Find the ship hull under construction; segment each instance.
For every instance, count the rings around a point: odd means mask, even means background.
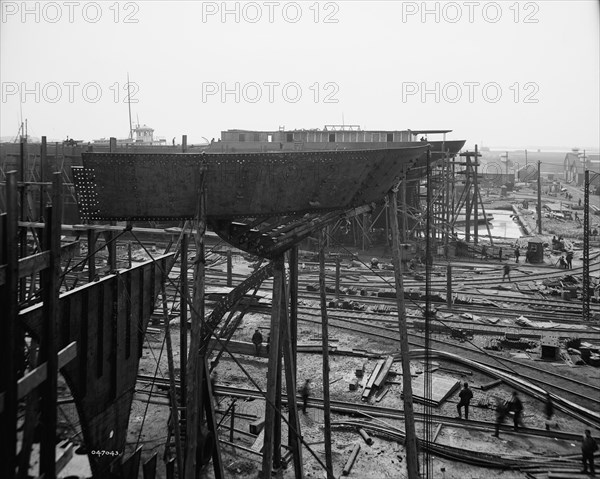
[[[208,217],[223,218],[301,214],[310,212],[339,210],[382,201],[389,190],[402,179],[424,166],[428,144],[413,144],[409,148],[389,149],[268,153],[202,154],[157,154],[83,153],[83,168],[73,168],[82,216],[90,220],[106,220],[125,219],[129,220],[193,218],[197,214],[200,177],[205,172]]]

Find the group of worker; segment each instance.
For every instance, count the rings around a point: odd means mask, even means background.
[[[523,426],[522,415],[523,417],[523,404],[517,392],[513,391],[511,399],[507,401],[498,400],[496,406],[495,433],[492,435],[498,439],[499,435],[500,427],[504,422],[509,413],[513,412],[513,427],[514,431],[519,431],[519,428]],[[586,430],[581,446],[583,467],[585,468],[582,472],[588,473],[588,465],[590,474],[595,475],[594,462],[594,452],[598,450],[598,446],[595,440],[591,435],[591,430]],[[464,410],[465,420],[469,420],[469,409],[470,403],[473,398],[473,392],[469,387],[467,382],[465,382],[459,394],[459,401],[457,405],[458,418],[462,419],[462,410]],[[546,392],[545,407],[544,411],[546,419],[546,430],[550,430],[551,420],[554,414],[554,406],[550,394]],[[307,412],[307,403],[311,392],[310,385],[310,379],[306,379],[302,387],[299,392],[302,398],[302,410],[305,415]],[[252,337],[256,355],[260,355],[263,337],[257,328]],[[270,336],[267,340],[267,354],[268,351]]]
[[[559,267],[561,268],[568,269],[572,269],[572,262],[574,255],[573,251],[568,251],[566,255],[566,256],[561,255],[558,261],[559,263]]]
[[[514,431],[519,431],[519,427],[523,426],[522,415],[523,417],[523,404],[517,392],[513,391],[511,399],[508,401],[497,400],[496,410],[495,433],[492,435],[498,439],[500,427],[504,422],[509,413],[513,412],[513,427]],[[594,454],[599,448],[597,442],[591,435],[591,430],[585,430],[581,446],[583,468],[582,473],[588,473],[595,476]],[[468,383],[465,382],[462,389],[459,394],[459,401],[457,405],[458,418],[462,419],[462,409],[464,409],[465,419],[469,419],[469,406],[473,396],[472,390],[468,387]],[[551,422],[554,412],[554,405],[550,395],[547,391],[544,404],[545,422],[546,430],[550,430]]]
[[[561,255],[557,262],[560,268],[569,269],[573,268],[572,262],[574,257],[574,252],[570,249],[565,255]],[[511,268],[509,264],[505,264],[503,267],[503,276],[502,281],[504,282],[507,277],[509,282],[511,281],[510,274]],[[520,253],[520,249],[518,245],[517,245],[514,251],[515,261],[517,263],[519,263]],[[526,255],[526,262],[530,262],[530,258]],[[526,254],[529,255],[529,252]]]
[[[509,412],[513,412],[514,426],[514,430],[518,431],[520,426],[522,426],[522,417],[523,405],[516,391],[514,391],[511,400],[507,402],[501,402],[500,400],[496,406],[496,418],[495,437],[499,437],[499,430],[500,426],[504,421]],[[459,401],[457,405],[458,418],[462,420],[462,409],[464,409],[466,419],[468,420],[469,416],[469,406],[473,396],[472,390],[468,387],[468,383],[465,382],[462,389],[459,394]],[[549,423],[547,423],[547,428],[549,428]]]

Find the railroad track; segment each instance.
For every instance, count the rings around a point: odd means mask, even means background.
[[[400,420],[404,420],[403,411],[397,408],[390,408],[362,403],[358,403],[336,400],[330,400],[331,410],[338,413],[347,415]],[[488,421],[483,421],[460,419],[443,415],[427,414],[418,411],[414,411],[415,418],[420,421],[430,420],[431,422],[461,428],[488,430],[493,430],[495,426]],[[246,399],[253,399],[264,400],[266,393],[255,389],[235,387],[216,384],[213,391],[218,395]],[[519,430],[525,434],[576,441],[581,439],[580,432],[557,431],[557,430],[548,431],[544,429],[532,428],[523,428]],[[148,384],[157,384],[167,389],[170,384],[168,378],[156,378],[145,375],[138,375],[138,381]],[[310,397],[307,403],[309,407],[324,409],[324,402],[323,398]],[[282,403],[287,405],[287,396],[282,395]],[[504,430],[509,433],[513,427],[505,426]],[[299,394],[296,399],[302,400]]]
[[[533,307],[542,310],[551,309],[554,313],[559,311],[563,314],[581,315],[582,304],[564,300],[554,297],[535,298],[533,294],[526,297],[520,298],[514,296],[501,294],[502,290],[498,290],[498,294],[491,295],[472,290],[466,291],[455,290],[454,294],[460,294],[484,302],[506,303],[510,305],[526,305],[528,310]],[[386,288],[393,288],[394,284],[391,277],[389,282],[378,282],[370,280],[369,283],[350,281],[342,277],[341,284],[346,287],[354,286],[360,288],[366,288],[373,291]],[[495,283],[503,283],[496,277],[494,281],[490,278],[479,277],[469,281],[461,281],[461,285],[471,282],[480,289],[487,280],[488,289],[492,288]],[[306,287],[316,283],[318,280],[299,277],[299,288],[305,296],[318,298],[318,294],[305,291]],[[441,294],[445,297],[446,283],[445,279],[441,281],[432,281],[432,293]],[[225,273],[213,271],[206,276],[218,284],[225,282]],[[404,282],[405,290],[413,288],[423,290],[424,282],[418,282],[405,278]],[[360,301],[367,303],[386,299],[370,296],[344,296],[344,298],[360,298]],[[347,271],[347,275],[365,275],[365,272]],[[600,305],[591,304],[591,311],[600,311]],[[546,279],[552,275],[543,275],[537,279]],[[266,280],[264,288],[268,289],[270,282]],[[553,274],[558,278],[562,277],[565,273],[559,274]],[[532,281],[529,276],[526,281]],[[519,281],[512,281],[513,284]]]
[[[453,328],[461,328],[467,331],[476,330],[477,334],[504,335],[506,331],[515,328],[519,328],[519,334],[523,337],[538,339],[542,330],[517,326],[509,326],[501,324],[497,325],[473,320],[463,320],[452,318],[440,318],[433,321],[433,326],[443,330]],[[388,314],[372,312],[328,308],[328,317],[339,319],[355,319],[370,324],[377,322],[391,330],[397,323],[397,312],[393,311]],[[559,333],[560,337],[569,337],[595,341],[600,340],[600,331],[588,328],[588,324],[583,323],[579,329],[554,327],[549,331],[553,333]],[[409,326],[415,327],[423,324],[424,318],[422,314],[416,315],[407,310],[406,318]],[[311,315],[320,316],[320,307],[303,305],[298,308],[299,312]],[[461,310],[446,310],[456,315],[461,314]],[[516,313],[504,315],[507,318],[515,319]],[[475,313],[468,310],[462,310],[462,313]],[[495,314],[487,314],[484,316],[500,316]]]
[[[367,417],[382,418],[398,420],[404,420],[404,412],[396,408],[389,408],[361,403],[346,402],[332,399],[330,403],[331,411],[349,415],[357,415]],[[414,411],[415,418],[420,421],[430,420],[432,422],[462,428],[489,430],[494,430],[494,425],[487,421],[468,420],[433,414],[426,414],[422,412]],[[253,389],[216,385],[215,392],[222,395],[240,398],[264,399],[266,393]],[[578,432],[548,431],[544,429],[530,428],[521,428],[522,433],[543,437],[549,437],[575,441],[580,441],[582,435]],[[324,408],[324,402],[323,398],[310,397],[307,403],[308,407]],[[282,403],[287,405],[287,397],[282,394]],[[508,432],[511,428],[507,426],[503,429]]]
[[[431,338],[429,342],[440,344],[444,350],[454,350],[461,354],[468,353],[477,357],[482,357],[489,363],[491,358],[504,365],[509,364],[512,370],[524,379],[540,385],[545,388],[552,388],[580,402],[584,400],[587,405],[598,408],[600,401],[595,399],[600,391],[599,387],[543,369],[508,358],[500,358],[493,355],[484,353],[476,349],[436,339]],[[396,334],[392,337],[389,329],[366,325],[350,320],[332,319],[329,326],[365,334],[382,339],[397,341]],[[423,347],[423,338],[409,332],[409,345],[413,347]],[[531,372],[552,377],[558,381],[551,382],[531,376]],[[321,324],[320,320],[299,316],[298,320]],[[589,394],[584,394],[573,390],[573,386],[589,390]],[[566,385],[561,385],[559,381]]]
[[[548,314],[561,314],[561,322],[588,325],[590,324],[580,319],[582,312],[582,305],[562,300],[550,299],[538,300],[527,298],[519,298],[496,296],[490,297],[479,294],[465,294],[465,295],[488,304],[454,304],[452,309],[448,309],[445,302],[433,302],[437,309],[449,313],[466,313],[486,315],[500,316],[513,317],[518,313],[526,314],[528,318],[537,321],[552,321]],[[372,296],[350,295],[340,295],[340,300],[355,301],[367,305],[385,305],[396,308],[395,298]],[[319,294],[299,289],[299,299],[314,301],[319,301]],[[424,301],[416,299],[406,299],[407,303],[411,306],[424,309]],[[259,291],[264,294],[270,294],[270,281],[265,281]],[[600,306],[591,305],[591,310],[600,312]],[[502,303],[501,307],[491,307],[491,303]],[[432,293],[440,294],[445,292],[432,290]],[[519,311],[518,306],[527,306]],[[313,283],[306,283],[305,286]],[[175,293],[171,289],[171,294]],[[331,298],[332,293],[328,293]],[[533,307],[538,309],[529,309]]]

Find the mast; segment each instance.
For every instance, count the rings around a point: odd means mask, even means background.
[[[134,140],[132,135],[133,131],[132,126],[131,109],[130,96],[130,91],[129,74],[127,74],[127,94],[128,92],[127,98],[128,102],[129,118],[129,124],[130,128],[129,137],[130,140]]]

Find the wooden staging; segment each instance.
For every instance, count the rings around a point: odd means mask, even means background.
[[[115,460],[114,456],[89,454],[91,450],[124,451],[128,422],[145,332],[170,259],[173,255],[169,254],[127,270],[113,274],[60,295],[59,305],[60,317],[57,334],[58,345],[61,349],[73,341],[77,341],[77,358],[61,370],[71,390],[79,415],[91,466],[94,477],[106,477],[111,465]],[[43,335],[43,306],[39,304],[19,312],[20,323],[37,339]]]

